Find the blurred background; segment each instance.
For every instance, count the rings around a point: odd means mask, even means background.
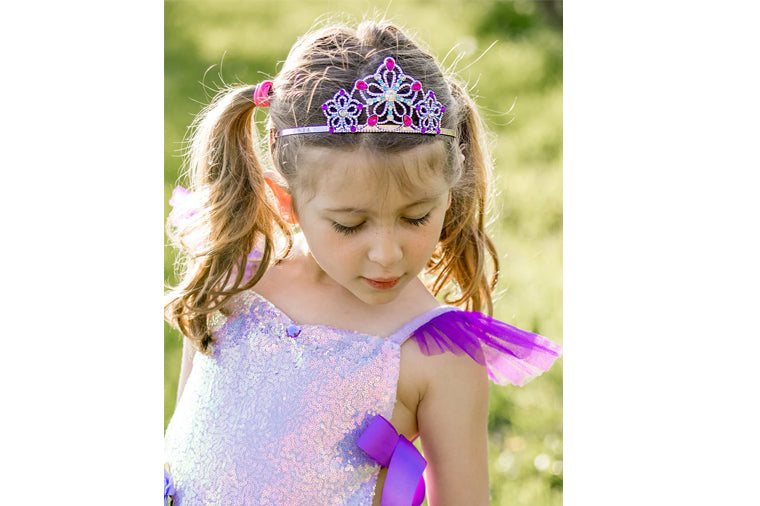
[[[354,22],[367,17],[393,20],[429,47],[444,67],[454,68],[469,87],[491,132],[495,171],[494,220],[491,227],[501,258],[501,272],[494,312],[496,318],[543,335],[562,345],[562,67],[562,1],[481,1],[447,0],[376,2],[362,1],[206,1],[165,1],[165,219],[170,209],[168,203],[173,187],[179,183],[182,144],[188,125],[222,83],[256,83],[276,74],[295,40],[323,18]],[[563,481],[562,388],[562,359],[550,371],[522,388],[491,385],[489,420],[489,467],[492,505],[561,505]],[[165,323],[164,424],[168,424],[175,406],[182,343],[180,334]],[[174,285],[174,250],[165,248],[164,283]],[[257,111],[257,121],[265,120],[264,112]]]

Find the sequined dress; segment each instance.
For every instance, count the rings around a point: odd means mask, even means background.
[[[377,413],[390,420],[395,402],[400,360],[400,346],[410,335],[410,329],[446,310],[446,306],[426,313],[387,338],[316,325],[296,325],[280,309],[250,290],[236,298],[230,317],[216,315],[210,325],[216,339],[211,357],[196,352],[190,376],[165,434],[165,457],[175,481],[177,492],[175,500],[178,505],[236,505],[249,504],[298,505],[371,505],[380,466],[355,445],[358,437]]]
[[[250,290],[232,298],[229,317],[217,313],[209,323],[215,339],[211,356],[196,352],[190,375],[165,434],[165,458],[176,485],[175,505],[328,505],[371,506],[380,465],[357,446],[357,440],[377,414],[391,420],[399,373],[401,344],[412,336],[426,355],[445,352],[468,353],[474,360],[487,365],[491,379],[499,383],[521,384],[548,369],[560,353],[560,347],[550,341],[475,312],[468,312],[444,305],[420,315],[386,338],[320,325],[298,325],[269,301]]]

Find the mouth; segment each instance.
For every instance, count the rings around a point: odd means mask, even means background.
[[[379,278],[373,279],[367,278],[363,278],[366,283],[373,288],[380,290],[387,290],[392,288],[396,286],[402,277],[396,277],[394,278]]]

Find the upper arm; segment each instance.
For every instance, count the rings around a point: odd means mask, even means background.
[[[429,357],[431,364],[427,388],[418,408],[418,426],[424,455],[428,463],[425,473],[428,501],[431,506],[460,505],[465,504],[476,506],[489,504],[488,466],[487,459],[488,376],[485,366],[479,364],[468,356],[445,353]]]
[[[188,377],[192,369],[192,364],[196,349],[190,342],[187,337],[183,337],[183,341],[182,360],[180,368],[180,373],[177,391],[177,403],[179,401]]]

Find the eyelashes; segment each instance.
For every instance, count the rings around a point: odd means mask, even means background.
[[[365,222],[363,222],[358,225],[350,227],[342,225],[333,221],[332,226],[337,232],[347,236],[355,234],[364,226]],[[431,212],[428,212],[427,214],[419,218],[414,219],[410,218],[402,218],[405,222],[412,226],[419,227],[426,225],[429,221],[431,216]]]
[[[431,212],[428,212],[427,214],[420,218],[414,219],[409,219],[405,218],[404,220],[408,223],[415,226],[422,226],[428,223],[429,221],[431,216]]]
[[[349,236],[354,234],[362,227],[364,223],[362,223],[356,226],[350,227],[344,226],[336,222],[333,222],[332,225],[335,230],[340,233],[344,235]]]

